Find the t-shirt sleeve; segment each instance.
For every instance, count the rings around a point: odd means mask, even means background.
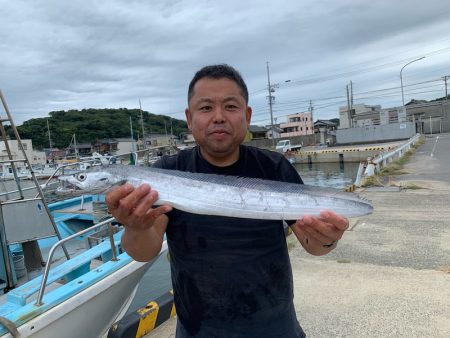
[[[160,159],[159,159],[155,162],[152,164],[152,167],[156,168],[160,168],[161,170],[163,167],[163,163],[162,163],[163,161],[161,157]]]
[[[176,169],[176,157],[173,155],[163,155],[162,157],[155,162],[155,163],[151,166],[155,168],[166,169]]]
[[[303,181],[295,168],[288,160],[283,157],[282,157],[278,165],[278,178],[280,181],[292,183],[303,184]]]

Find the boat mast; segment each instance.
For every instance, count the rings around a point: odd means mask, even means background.
[[[132,149],[131,149],[133,153],[135,150],[135,145],[133,133],[132,118],[130,114],[130,129],[131,135],[132,145]]]
[[[78,160],[78,153],[76,139],[76,135],[74,132],[73,137],[74,142],[75,158],[77,162]]]
[[[51,137],[49,126],[49,124],[48,117],[46,122],[47,122],[48,135],[49,141],[49,145],[50,151],[53,147]]]

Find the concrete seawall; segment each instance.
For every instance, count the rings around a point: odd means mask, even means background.
[[[403,143],[401,142],[392,142],[388,143],[367,145],[332,147],[316,148],[318,147],[305,147],[300,151],[286,156],[295,158],[295,163],[309,163],[342,162],[358,162],[367,160],[368,157],[374,157],[382,152],[389,151]]]

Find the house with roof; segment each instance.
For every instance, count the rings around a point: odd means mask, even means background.
[[[314,122],[314,133],[316,136],[316,142],[318,141],[319,144],[324,144],[331,145],[336,143],[336,136],[337,124],[329,120],[320,120],[320,119]]]
[[[250,125],[247,131],[247,134],[245,140],[247,141],[251,140],[266,139],[268,130],[267,128],[255,125]]]

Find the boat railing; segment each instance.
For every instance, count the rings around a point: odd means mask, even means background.
[[[53,256],[57,248],[63,244],[75,238],[108,224],[109,232],[109,239],[111,246],[112,256],[111,261],[117,261],[117,255],[113,233],[112,228],[112,223],[116,218],[112,217],[105,220],[90,227],[80,231],[61,240],[54,244],[49,251],[47,263],[43,274],[41,283],[36,301],[35,306],[40,306],[43,304],[42,301],[44,295],[50,269]]]
[[[66,170],[75,167],[73,170],[76,171],[81,171],[88,168],[83,168],[84,165],[89,164],[97,166],[105,165],[100,158],[92,158],[94,159],[89,159],[81,161],[74,162],[62,164],[59,165],[42,186],[44,187],[48,186],[52,179],[58,176],[57,174],[60,172],[64,175]],[[137,161],[138,156],[137,152],[130,152],[116,155],[112,155],[109,159],[107,164],[114,164],[118,158],[126,156],[132,156]],[[78,165],[79,169],[76,168]]]
[[[91,159],[93,160],[89,160],[74,162],[64,164],[60,164],[50,176],[42,186],[46,187],[52,179],[54,179],[60,171],[62,175],[63,174],[65,173],[66,169],[69,169],[70,167],[74,167],[78,166],[79,167],[83,165],[90,164],[94,164],[98,163],[98,166],[102,164],[100,160],[98,159]],[[76,171],[80,171],[84,169],[78,169],[74,168],[73,170]]]
[[[0,192],[0,197],[12,194],[18,193],[21,191],[23,192],[31,190],[36,190],[36,186],[30,186],[32,187],[21,188],[21,190],[17,189],[15,190],[11,190],[3,192]],[[40,185],[42,189],[43,189],[47,188],[50,184],[44,185],[46,184],[44,184]]]
[[[149,154],[150,149],[144,149],[142,150],[132,151],[115,155],[111,155],[108,160],[108,163],[104,163],[100,158],[96,158],[80,161],[62,164],[59,165],[55,170],[48,178],[45,183],[41,185],[41,188],[45,189],[50,183],[54,178],[58,176],[58,173],[64,174],[66,169],[70,169],[71,167],[80,167],[87,164],[98,165],[112,164],[116,163],[117,159],[121,160],[127,157],[132,158],[131,162],[135,165],[138,165],[139,161],[139,157],[145,156]],[[84,169],[77,169],[75,168],[74,171],[81,171]],[[34,188],[30,188],[26,190],[33,189]]]

